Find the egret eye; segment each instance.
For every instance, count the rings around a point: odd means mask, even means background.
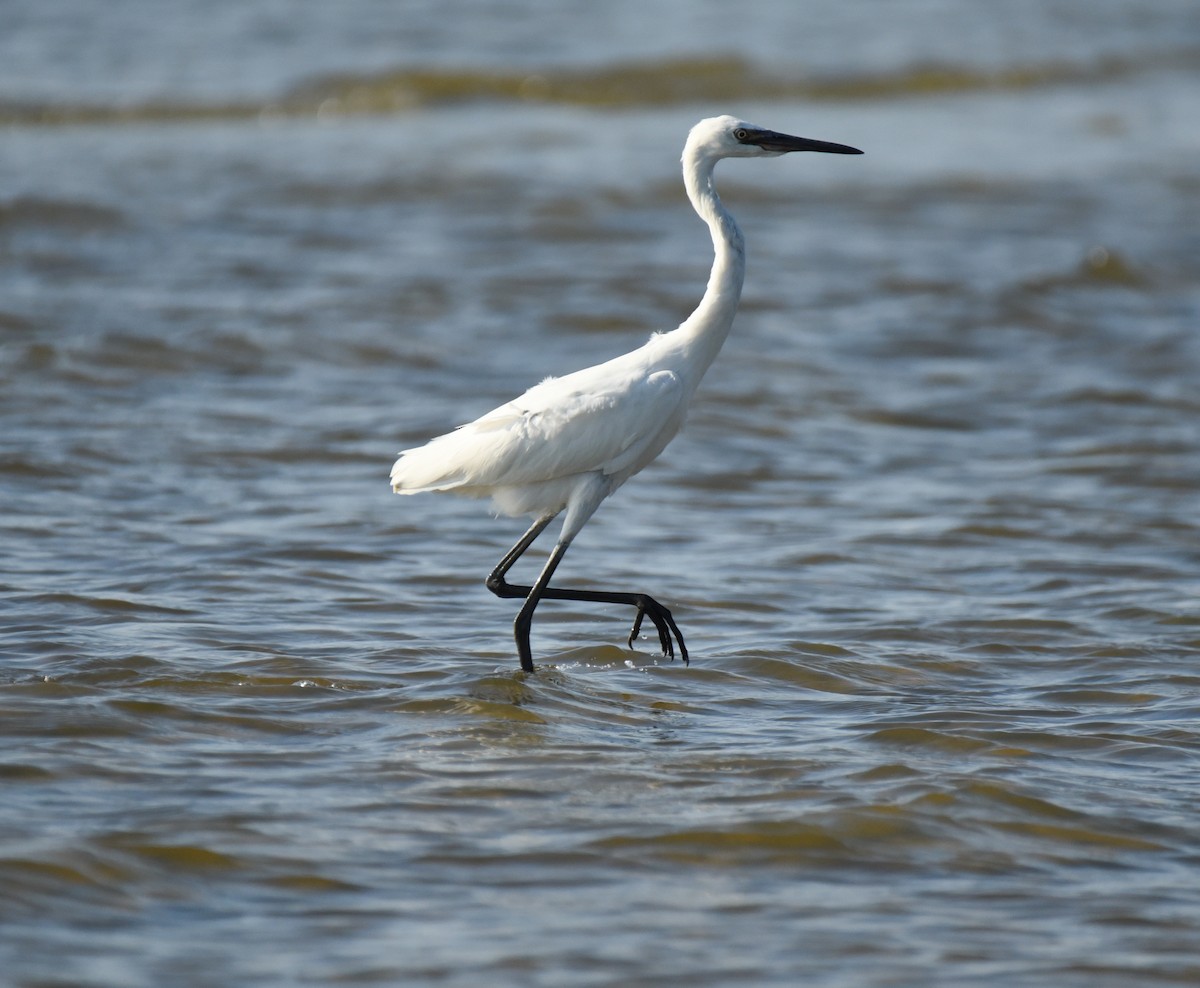
[[[744,128],[738,128],[733,132],[733,136],[739,141],[744,141],[749,137],[749,132]]]

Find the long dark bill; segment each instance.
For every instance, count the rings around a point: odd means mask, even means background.
[[[856,148],[836,143],[798,137],[763,129],[742,128],[736,135],[740,143],[755,145],[767,151],[780,153],[803,151],[843,154],[862,154],[862,151]]]

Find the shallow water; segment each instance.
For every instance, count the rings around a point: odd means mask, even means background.
[[[6,566],[0,579],[0,968],[13,985],[324,984],[1185,985],[1200,978],[1200,878],[1195,811],[1200,760],[1200,398],[1200,194],[1194,114],[1200,29],[1186,4],[1035,4],[1000,25],[967,4],[904,4],[886,32],[863,30],[863,8],[751,4],[736,23],[720,4],[673,22],[676,6],[640,3],[599,25],[590,5],[493,13],[415,7],[402,25],[365,0],[335,27],[321,5],[241,4],[243,32],[187,3],[161,23],[130,0],[96,29],[88,60],[72,60],[69,27],[33,4],[0,44],[6,127],[0,135],[0,488]],[[469,501],[391,496],[385,478],[395,451],[481,413],[537,380],[625,351],[688,314],[706,278],[709,246],[678,185],[678,147],[695,118],[728,109],[770,126],[864,147],[865,157],[725,163],[718,182],[748,237],[749,271],[740,319],[676,443],[592,519],[559,572],[570,585],[646,588],[674,609],[694,659],[689,667],[623,644],[630,616],[620,608],[546,603],[534,623],[535,675],[519,674],[511,641],[512,602],[493,599],[481,581],[523,527]],[[786,59],[798,37],[815,39],[803,65]]]

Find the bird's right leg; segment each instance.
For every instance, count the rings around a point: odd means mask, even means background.
[[[544,594],[561,598],[563,591],[548,591],[548,583],[568,547],[568,542],[559,541],[553,548],[545,565],[533,587],[528,589],[528,593],[514,623],[514,634],[522,669],[528,673],[534,670],[532,659],[530,641],[530,630],[534,610]]]
[[[506,574],[555,517],[557,513],[552,513],[537,519],[521,538],[500,561],[486,580],[487,589],[502,598],[523,598],[526,602],[521,609],[513,626],[521,667],[526,672],[534,671],[529,637],[533,611],[561,555],[561,551],[553,554],[535,587],[509,584],[505,578]]]
[[[635,621],[628,640],[631,649],[641,629],[644,619],[649,617],[658,632],[663,654],[674,659],[675,651],[672,635],[677,642],[684,662],[688,662],[688,652],[682,635],[669,610],[649,595],[641,593],[565,589],[548,587],[549,580],[561,561],[570,541],[556,544],[534,586],[509,584],[505,575],[557,515],[551,514],[538,519],[496,566],[485,582],[489,590],[501,598],[518,598],[526,600],[514,622],[514,633],[522,669],[528,672],[534,669],[531,655],[530,632],[533,613],[541,599],[550,599],[622,604],[636,607]]]

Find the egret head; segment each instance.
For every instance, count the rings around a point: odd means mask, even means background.
[[[796,151],[810,151],[843,154],[862,154],[859,149],[840,144],[791,136],[774,131],[726,115],[702,120],[693,127],[689,135],[685,151],[705,156],[715,160],[727,157],[773,157]]]

